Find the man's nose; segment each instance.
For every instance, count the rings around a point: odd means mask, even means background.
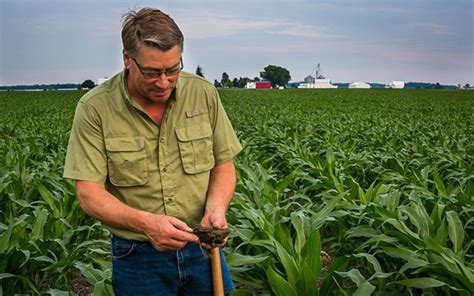
[[[165,73],[161,73],[161,74],[155,82],[155,85],[160,88],[162,89],[166,89],[169,85],[170,83],[167,76],[166,77]]]

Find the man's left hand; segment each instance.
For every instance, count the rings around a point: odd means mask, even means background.
[[[200,223],[201,226],[205,227],[222,228],[226,228],[228,227],[226,219],[226,215],[225,211],[214,210],[214,211],[205,214]],[[201,243],[202,246],[209,249],[216,247],[223,247],[227,242],[227,237],[226,237],[221,244],[211,244]]]

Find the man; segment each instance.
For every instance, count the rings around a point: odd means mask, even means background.
[[[88,92],[78,103],[69,141],[64,173],[64,177],[76,180],[77,195],[85,212],[103,222],[112,232],[113,287],[117,295],[211,295],[212,289],[208,249],[201,250],[198,239],[192,232],[192,228],[200,224],[206,227],[227,228],[226,213],[235,188],[236,176],[232,160],[241,148],[214,87],[202,78],[182,71],[183,36],[179,28],[169,16],[156,9],[144,8],[137,12],[131,10],[124,18],[122,33],[124,71]],[[234,287],[221,249],[225,293],[229,293]]]

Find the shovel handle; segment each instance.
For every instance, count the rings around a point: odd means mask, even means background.
[[[222,275],[221,263],[220,252],[219,247],[215,247],[210,250],[211,263],[212,275],[213,286],[214,296],[224,296],[223,282]]]

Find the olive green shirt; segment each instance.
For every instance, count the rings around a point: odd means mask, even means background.
[[[232,159],[242,148],[221,103],[215,87],[200,77],[184,72],[180,73],[175,90],[170,97],[162,120],[161,127],[157,126],[138,104],[129,97],[126,85],[125,72],[121,72],[84,95],[77,106],[67,150],[65,167],[63,177],[72,179],[88,181],[104,184],[107,191],[129,206],[153,213],[170,215],[182,220],[192,227],[199,223],[204,213],[207,192],[210,176],[210,170],[216,166]],[[142,241],[147,239],[145,235],[122,229],[108,227],[114,235],[122,238]]]

